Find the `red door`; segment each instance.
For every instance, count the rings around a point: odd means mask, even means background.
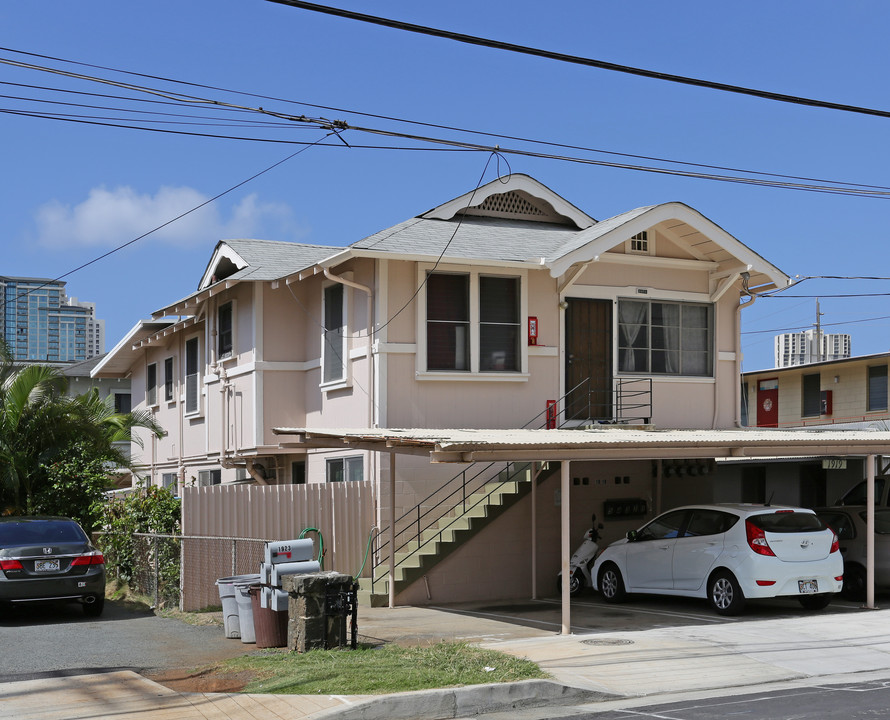
[[[762,427],[778,427],[778,378],[758,381],[757,398],[757,426]]]

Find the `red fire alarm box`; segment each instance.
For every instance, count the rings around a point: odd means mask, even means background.
[[[528,345],[532,346],[537,345],[538,331],[538,321],[537,317],[529,316],[528,319]]]
[[[557,404],[556,400],[547,400],[546,405],[546,429],[555,429],[557,424]]]
[[[823,390],[821,393],[821,404],[820,415],[833,415],[832,404],[832,390]]]

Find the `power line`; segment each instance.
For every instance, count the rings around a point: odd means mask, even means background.
[[[832,102],[779,93],[645,69],[501,41],[385,18],[297,0],[267,0],[274,3],[410,32],[447,39],[479,46],[612,71],[670,82],[762,98],[774,101],[880,117],[890,117],[890,111]]]
[[[624,153],[574,145],[443,125],[315,104],[206,85],[159,76],[129,71],[7,48],[0,48],[5,51],[128,75],[258,98],[347,113],[395,122],[443,129],[464,134],[470,134],[600,154],[723,171],[739,174],[745,173],[821,184],[890,191],[890,187],[807,177],[736,168],[628,153]],[[116,85],[132,90],[148,92],[157,95],[164,95],[163,90],[116,82],[81,74],[67,73],[50,68],[0,59],[0,62],[36,70],[42,70],[81,79]],[[272,113],[262,108],[252,108],[176,93],[180,102],[198,103],[231,110],[259,112],[293,120],[317,120],[302,116],[298,118],[280,113]],[[502,148],[475,144],[473,149],[488,152]],[[401,136],[433,142],[437,140],[409,134],[401,134]],[[637,166],[615,164],[625,169],[643,169]],[[721,179],[703,173],[701,179]],[[384,132],[361,128],[351,128],[368,132]],[[553,159],[566,159],[561,156],[544,156]],[[224,139],[242,139],[226,136],[219,136]],[[269,141],[263,138],[254,138],[258,141]]]

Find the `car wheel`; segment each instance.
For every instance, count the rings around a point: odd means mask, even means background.
[[[708,598],[712,607],[718,614],[728,616],[740,614],[744,610],[745,599],[741,589],[735,577],[727,571],[721,571],[712,576],[708,585]]]
[[[103,595],[102,597],[96,597],[94,601],[90,602],[83,602],[83,608],[84,614],[88,617],[98,617],[103,613],[105,599]]]
[[[598,587],[604,598],[608,602],[616,603],[621,602],[625,599],[626,593],[622,577],[620,572],[616,565],[610,563],[602,567],[599,574]]]
[[[821,610],[827,607],[831,601],[833,594],[829,593],[824,593],[822,594],[806,595],[798,597],[798,600],[803,608],[810,611],[814,611]]]
[[[842,592],[845,597],[851,600],[858,601],[864,600],[866,595],[866,584],[867,580],[866,573],[866,569],[859,565],[850,565],[845,567],[844,571],[843,588]]]

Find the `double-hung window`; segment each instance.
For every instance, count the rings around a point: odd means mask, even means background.
[[[713,372],[713,307],[709,304],[618,299],[619,352],[619,371],[650,374],[692,376],[711,376]]]
[[[229,301],[219,306],[217,315],[218,323],[217,328],[218,336],[217,340],[218,358],[223,359],[231,357],[233,353],[234,326],[233,311],[233,302]]]
[[[157,394],[157,363],[152,363],[147,366],[146,373],[146,405],[150,407],[157,405],[158,401]]]
[[[469,371],[470,350],[469,339],[470,312],[469,293],[469,275],[461,274],[431,273],[427,281],[427,369],[433,371],[440,370]]]
[[[888,365],[869,366],[868,369],[867,410],[872,411],[887,410],[888,406]]]
[[[323,311],[324,321],[322,354],[323,384],[346,380],[346,314],[344,286],[340,284],[325,286],[323,296]]]
[[[521,278],[512,276],[473,274],[454,272],[430,272],[426,279],[426,370],[432,372],[520,372],[522,364],[521,345]]]
[[[199,381],[199,339],[196,337],[186,340],[185,347],[185,412],[188,414],[199,412],[199,396],[200,392]]]
[[[174,399],[174,359],[171,357],[164,359],[164,398],[166,402],[172,402]]]

